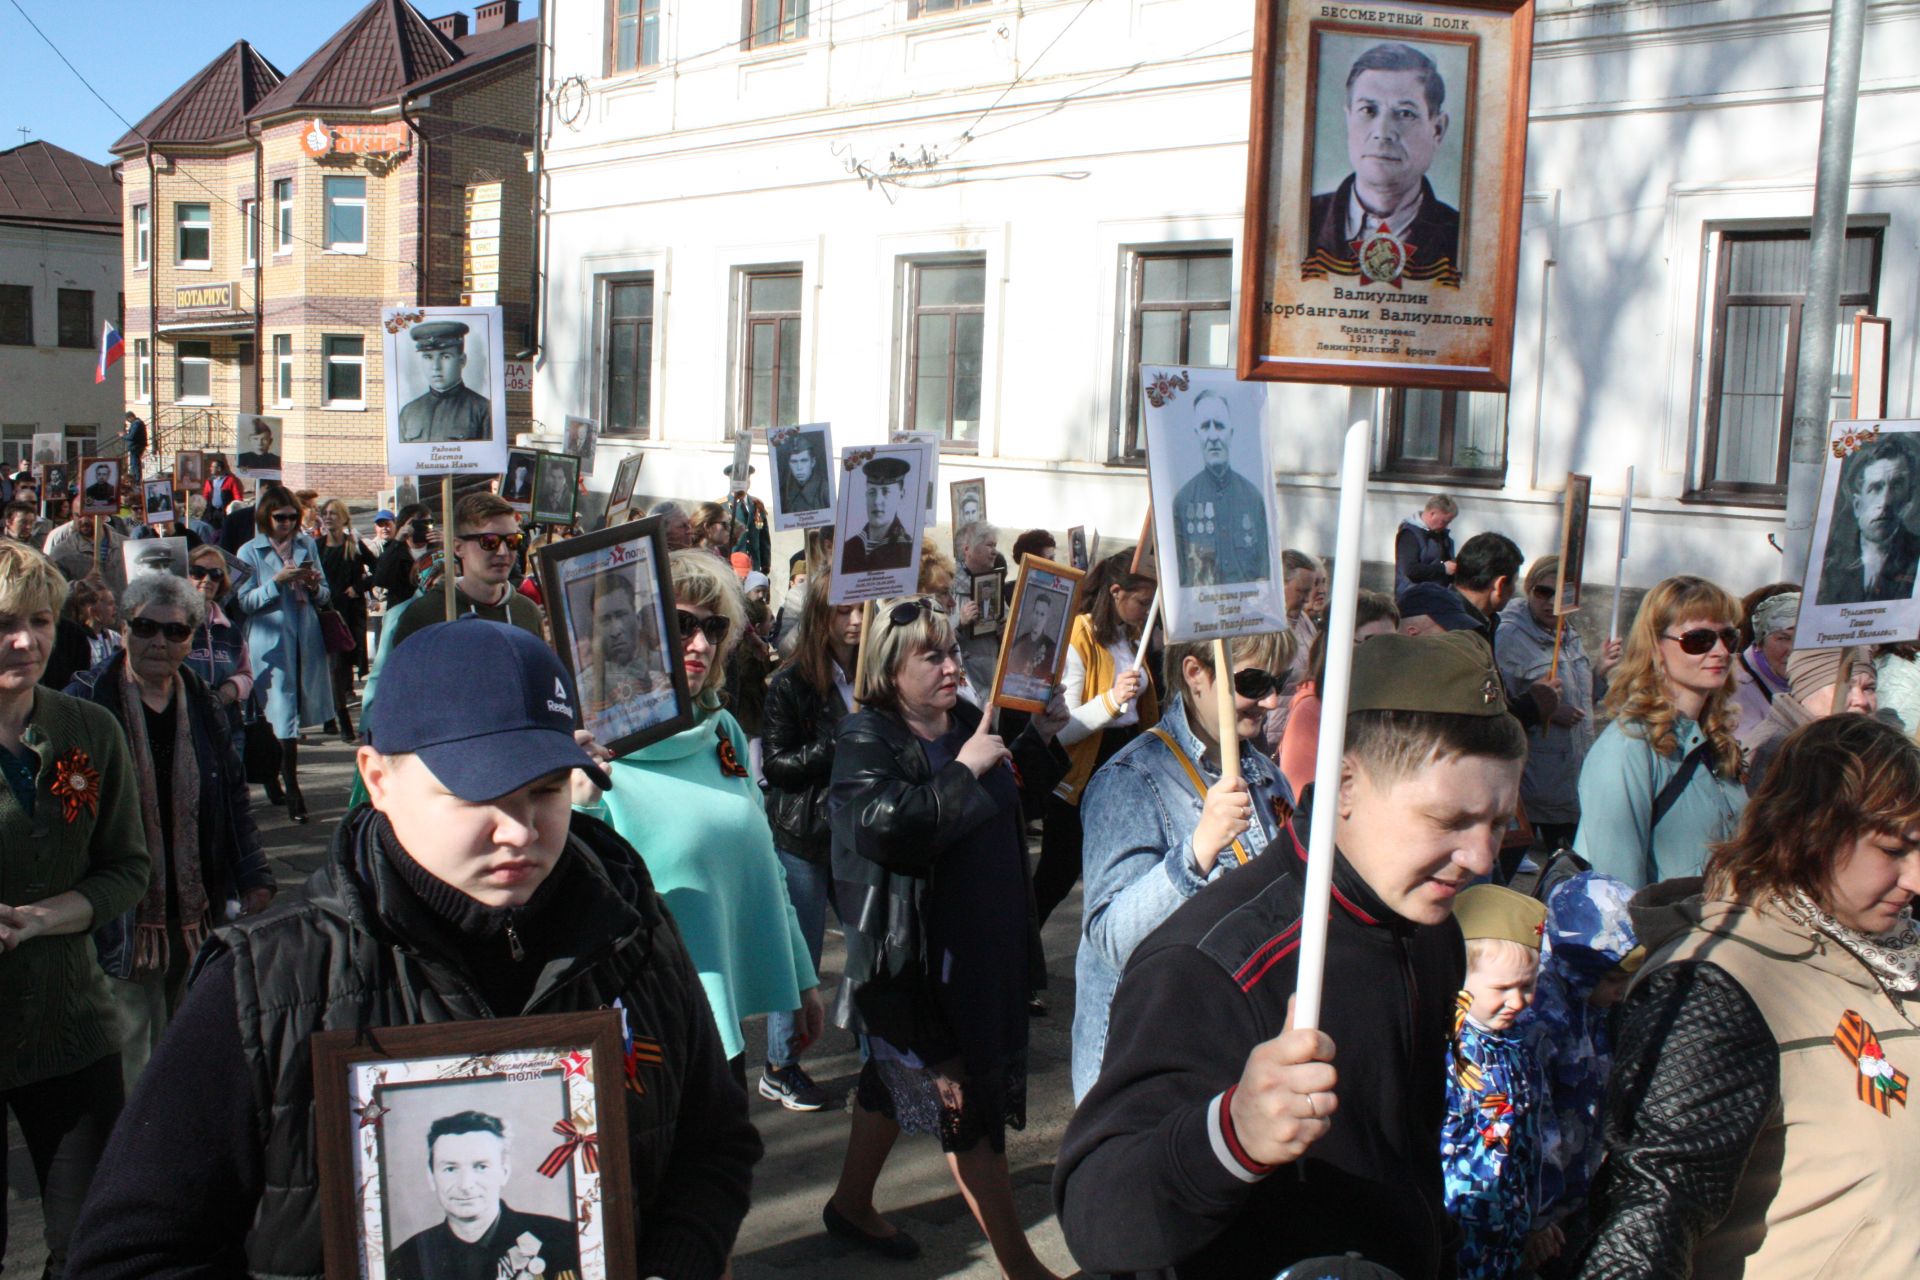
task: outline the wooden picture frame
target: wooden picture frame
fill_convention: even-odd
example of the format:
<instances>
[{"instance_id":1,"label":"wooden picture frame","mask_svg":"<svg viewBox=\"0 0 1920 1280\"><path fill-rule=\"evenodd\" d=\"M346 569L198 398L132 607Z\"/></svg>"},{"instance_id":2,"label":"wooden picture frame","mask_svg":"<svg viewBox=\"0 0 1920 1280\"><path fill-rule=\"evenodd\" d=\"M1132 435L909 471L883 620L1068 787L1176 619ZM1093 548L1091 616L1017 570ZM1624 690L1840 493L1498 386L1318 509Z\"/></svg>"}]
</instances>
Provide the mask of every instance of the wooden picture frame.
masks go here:
<instances>
[{"instance_id":1,"label":"wooden picture frame","mask_svg":"<svg viewBox=\"0 0 1920 1280\"><path fill-rule=\"evenodd\" d=\"M521 515L526 516L531 510L534 485L538 472L539 451L518 447L508 450L505 469L500 478L499 496Z\"/></svg>"},{"instance_id":2,"label":"wooden picture frame","mask_svg":"<svg viewBox=\"0 0 1920 1280\"><path fill-rule=\"evenodd\" d=\"M970 597L979 609L979 616L970 626L970 635L975 638L999 634L1006 619L1005 581L1007 572L1003 569L995 569L972 578Z\"/></svg>"},{"instance_id":3,"label":"wooden picture frame","mask_svg":"<svg viewBox=\"0 0 1920 1280\"><path fill-rule=\"evenodd\" d=\"M1073 526L1068 529L1069 564L1085 573L1091 568L1091 559L1086 526Z\"/></svg>"},{"instance_id":4,"label":"wooden picture frame","mask_svg":"<svg viewBox=\"0 0 1920 1280\"><path fill-rule=\"evenodd\" d=\"M1022 557L1013 596L1004 616L1002 639L991 688L991 705L1037 713L1045 710L1059 682L1083 572L1071 566L1028 555ZM1048 602L1046 615L1034 615L1043 600Z\"/></svg>"},{"instance_id":5,"label":"wooden picture frame","mask_svg":"<svg viewBox=\"0 0 1920 1280\"><path fill-rule=\"evenodd\" d=\"M1582 604L1584 569L1592 481L1589 475L1569 473L1564 491L1562 524L1555 584L1554 611L1557 617L1578 611Z\"/></svg>"},{"instance_id":6,"label":"wooden picture frame","mask_svg":"<svg viewBox=\"0 0 1920 1280\"><path fill-rule=\"evenodd\" d=\"M545 544L537 551L537 570L556 651L576 682L579 721L615 756L622 756L693 725L693 702L681 656L663 517L651 517ZM602 633L609 619L624 627L630 617L632 632L618 636ZM628 596L624 608L617 596Z\"/></svg>"},{"instance_id":7,"label":"wooden picture frame","mask_svg":"<svg viewBox=\"0 0 1920 1280\"><path fill-rule=\"evenodd\" d=\"M391 1255L442 1225L421 1226L446 1210L420 1203L434 1195L426 1170L432 1121L464 1120L471 1126L445 1135L498 1139L500 1163L511 1168L497 1202L529 1220L543 1207L566 1212L538 1214L537 1253L556 1275L571 1269L580 1280L619 1280L637 1274L622 1025L618 1011L590 1012L318 1032L311 1043L324 1254L327 1275L385 1280Z\"/></svg>"},{"instance_id":8,"label":"wooden picture frame","mask_svg":"<svg viewBox=\"0 0 1920 1280\"><path fill-rule=\"evenodd\" d=\"M1885 417L1889 390L1891 331L1891 320L1860 311L1853 318L1854 335L1849 419L1876 419Z\"/></svg>"},{"instance_id":9,"label":"wooden picture frame","mask_svg":"<svg viewBox=\"0 0 1920 1280\"><path fill-rule=\"evenodd\" d=\"M141 484L141 510L142 522L150 527L178 522L184 527L185 519L180 509L180 497L174 490L172 478L161 477L143 480Z\"/></svg>"},{"instance_id":10,"label":"wooden picture frame","mask_svg":"<svg viewBox=\"0 0 1920 1280\"><path fill-rule=\"evenodd\" d=\"M1509 390L1520 240L1534 15L1533 0L1383 0L1363 11L1257 0L1237 362L1241 379L1502 392ZM1405 82L1348 80L1367 75L1416 78L1430 104L1436 76L1444 100L1418 123L1427 127L1419 170L1379 173L1380 162L1356 163L1343 118L1363 87L1397 93ZM1358 191L1404 188L1394 199L1418 199L1412 218L1396 230L1363 218L1353 240L1353 209L1368 209ZM1375 52L1386 45L1412 49L1417 58Z\"/></svg>"},{"instance_id":11,"label":"wooden picture frame","mask_svg":"<svg viewBox=\"0 0 1920 1280\"><path fill-rule=\"evenodd\" d=\"M198 491L206 477L206 453L201 450L181 450L175 454L173 472L176 488L186 491L189 499Z\"/></svg>"},{"instance_id":12,"label":"wooden picture frame","mask_svg":"<svg viewBox=\"0 0 1920 1280\"><path fill-rule=\"evenodd\" d=\"M123 474L123 459L117 456L87 455L79 460L79 476L75 510L77 514L109 516L117 514L120 508L120 485ZM106 478L102 479L99 471L101 467L108 468Z\"/></svg>"},{"instance_id":13,"label":"wooden picture frame","mask_svg":"<svg viewBox=\"0 0 1920 1280\"><path fill-rule=\"evenodd\" d=\"M964 525L974 522L985 522L989 519L986 495L986 482L984 477L968 478L949 482L950 509L950 521L956 533ZM976 513L967 516L966 509L970 500Z\"/></svg>"},{"instance_id":14,"label":"wooden picture frame","mask_svg":"<svg viewBox=\"0 0 1920 1280\"><path fill-rule=\"evenodd\" d=\"M644 451L635 450L622 457L617 466L601 528L610 528L620 523L624 523L631 510L632 499L640 471L645 459Z\"/></svg>"},{"instance_id":15,"label":"wooden picture frame","mask_svg":"<svg viewBox=\"0 0 1920 1280\"><path fill-rule=\"evenodd\" d=\"M529 516L530 523L546 526L571 526L577 517L580 460L577 456L554 451L536 451L533 490Z\"/></svg>"}]
</instances>

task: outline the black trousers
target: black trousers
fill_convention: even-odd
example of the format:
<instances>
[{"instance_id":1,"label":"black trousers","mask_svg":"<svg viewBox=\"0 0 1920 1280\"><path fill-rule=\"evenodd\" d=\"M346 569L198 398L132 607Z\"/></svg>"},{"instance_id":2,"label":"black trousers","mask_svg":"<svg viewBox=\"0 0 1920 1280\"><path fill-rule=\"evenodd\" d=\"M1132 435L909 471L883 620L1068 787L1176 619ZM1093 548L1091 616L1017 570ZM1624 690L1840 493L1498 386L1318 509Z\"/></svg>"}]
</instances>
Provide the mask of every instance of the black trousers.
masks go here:
<instances>
[{"instance_id":1,"label":"black trousers","mask_svg":"<svg viewBox=\"0 0 1920 1280\"><path fill-rule=\"evenodd\" d=\"M1043 926L1052 912L1071 892L1082 873L1083 828L1079 807L1049 794L1043 810L1042 849L1033 877L1034 890L1039 921ZM1139 725L1130 725L1104 730L1097 750L1095 772L1142 732Z\"/></svg>"},{"instance_id":2,"label":"black trousers","mask_svg":"<svg viewBox=\"0 0 1920 1280\"><path fill-rule=\"evenodd\" d=\"M64 1273L71 1234L123 1101L121 1056L115 1052L75 1072L0 1092L0 1107L10 1109L23 1134L41 1190L48 1258L43 1274L46 1280L60 1280ZM5 1216L0 1214L0 1257L4 1256L7 1240ZM0 1160L0 1203L5 1200L7 1178L4 1160Z\"/></svg>"}]
</instances>

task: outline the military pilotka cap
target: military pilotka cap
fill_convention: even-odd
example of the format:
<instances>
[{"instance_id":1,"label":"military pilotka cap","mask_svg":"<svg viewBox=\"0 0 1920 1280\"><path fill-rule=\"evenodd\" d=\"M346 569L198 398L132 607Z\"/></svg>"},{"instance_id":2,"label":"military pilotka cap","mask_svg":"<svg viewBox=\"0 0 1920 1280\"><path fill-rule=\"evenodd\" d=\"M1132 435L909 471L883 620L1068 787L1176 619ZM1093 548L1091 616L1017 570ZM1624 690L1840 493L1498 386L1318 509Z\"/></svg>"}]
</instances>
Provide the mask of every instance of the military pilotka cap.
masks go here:
<instances>
[{"instance_id":1,"label":"military pilotka cap","mask_svg":"<svg viewBox=\"0 0 1920 1280\"><path fill-rule=\"evenodd\" d=\"M1356 647L1348 711L1407 711L1490 717L1507 713L1505 701L1490 647L1478 632L1456 631L1416 638L1395 634L1377 635Z\"/></svg>"},{"instance_id":2,"label":"military pilotka cap","mask_svg":"<svg viewBox=\"0 0 1920 1280\"><path fill-rule=\"evenodd\" d=\"M863 464L863 472L868 481L880 484L891 484L903 481L911 469L910 464L902 459L891 457L877 457Z\"/></svg>"},{"instance_id":3,"label":"military pilotka cap","mask_svg":"<svg viewBox=\"0 0 1920 1280\"><path fill-rule=\"evenodd\" d=\"M1538 899L1511 889L1491 884L1477 884L1461 892L1455 901L1453 914L1466 940L1496 940L1513 942L1536 951L1540 949L1546 918L1546 905Z\"/></svg>"},{"instance_id":4,"label":"military pilotka cap","mask_svg":"<svg viewBox=\"0 0 1920 1280\"><path fill-rule=\"evenodd\" d=\"M449 350L462 350L469 328L465 323L454 321L434 321L413 326L409 332L420 353Z\"/></svg>"}]
</instances>

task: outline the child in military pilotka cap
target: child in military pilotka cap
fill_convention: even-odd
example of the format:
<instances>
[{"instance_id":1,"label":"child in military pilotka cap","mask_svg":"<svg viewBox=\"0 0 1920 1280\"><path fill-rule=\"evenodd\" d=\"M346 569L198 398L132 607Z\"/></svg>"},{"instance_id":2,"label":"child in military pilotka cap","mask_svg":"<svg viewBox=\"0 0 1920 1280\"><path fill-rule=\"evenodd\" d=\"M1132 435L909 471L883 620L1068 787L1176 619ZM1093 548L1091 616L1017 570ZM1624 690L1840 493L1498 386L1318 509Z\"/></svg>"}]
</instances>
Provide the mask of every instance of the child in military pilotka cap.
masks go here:
<instances>
[{"instance_id":1,"label":"child in military pilotka cap","mask_svg":"<svg viewBox=\"0 0 1920 1280\"><path fill-rule=\"evenodd\" d=\"M1530 1228L1541 1157L1539 1106L1545 1104L1545 1085L1519 1025L1533 999L1547 907L1533 897L1484 883L1460 893L1453 912L1466 942L1466 983L1457 1000L1454 1030L1448 1047L1447 1114L1441 1137L1446 1206L1463 1235L1457 1264L1460 1280L1500 1280L1520 1273Z\"/></svg>"}]
</instances>

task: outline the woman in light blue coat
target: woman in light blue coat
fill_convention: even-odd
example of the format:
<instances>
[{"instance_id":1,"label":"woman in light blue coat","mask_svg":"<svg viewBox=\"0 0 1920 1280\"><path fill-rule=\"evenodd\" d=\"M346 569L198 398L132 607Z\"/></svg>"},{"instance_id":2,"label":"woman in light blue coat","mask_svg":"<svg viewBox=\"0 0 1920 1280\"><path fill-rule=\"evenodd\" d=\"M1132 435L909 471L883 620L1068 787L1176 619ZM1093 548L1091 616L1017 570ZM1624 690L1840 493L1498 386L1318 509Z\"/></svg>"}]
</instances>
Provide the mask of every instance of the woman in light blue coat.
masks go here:
<instances>
[{"instance_id":1,"label":"woman in light blue coat","mask_svg":"<svg viewBox=\"0 0 1920 1280\"><path fill-rule=\"evenodd\" d=\"M303 824L309 819L297 775L297 745L302 724L321 724L333 714L332 690L319 611L330 599L315 542L299 530L300 506L288 489L275 485L265 487L256 503L256 528L262 531L239 551L239 557L253 572L238 596L246 615L247 646L255 677L254 696L280 744L282 779L289 818Z\"/></svg>"}]
</instances>

